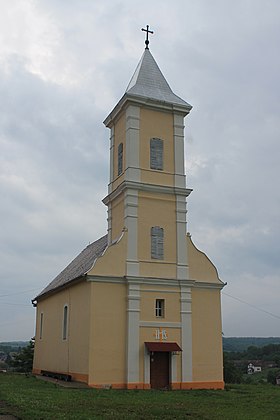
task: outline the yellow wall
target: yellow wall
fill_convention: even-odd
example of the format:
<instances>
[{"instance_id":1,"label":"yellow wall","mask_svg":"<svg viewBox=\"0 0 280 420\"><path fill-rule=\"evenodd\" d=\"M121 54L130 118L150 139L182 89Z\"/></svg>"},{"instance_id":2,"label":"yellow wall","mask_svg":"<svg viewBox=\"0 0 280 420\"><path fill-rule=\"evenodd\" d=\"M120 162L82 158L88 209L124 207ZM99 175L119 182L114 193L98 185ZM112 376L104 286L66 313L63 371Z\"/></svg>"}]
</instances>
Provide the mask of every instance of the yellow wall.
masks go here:
<instances>
[{"instance_id":1,"label":"yellow wall","mask_svg":"<svg viewBox=\"0 0 280 420\"><path fill-rule=\"evenodd\" d=\"M176 275L176 225L175 214L176 208L175 197L167 194L159 194L144 192L139 192L138 203L139 203L138 212L138 252L140 264L140 274L149 277L170 277L174 278ZM151 227L160 225L164 230L164 260L151 259Z\"/></svg>"},{"instance_id":2,"label":"yellow wall","mask_svg":"<svg viewBox=\"0 0 280 420\"><path fill-rule=\"evenodd\" d=\"M172 185L173 181L174 167L174 151L173 128L173 114L142 108L141 107L140 116L140 155L141 181L144 182L165 185ZM163 171L151 170L150 167L150 139L154 137L164 140L164 148Z\"/></svg>"},{"instance_id":3,"label":"yellow wall","mask_svg":"<svg viewBox=\"0 0 280 420\"><path fill-rule=\"evenodd\" d=\"M215 266L205 254L197 249L191 240L190 236L187 236L187 247L189 270L189 276L191 280L202 281L200 282L218 283L223 284L219 278L217 270Z\"/></svg>"},{"instance_id":4,"label":"yellow wall","mask_svg":"<svg viewBox=\"0 0 280 420\"><path fill-rule=\"evenodd\" d=\"M112 203L112 240L116 239L117 238L121 235L122 230L124 227L124 193L121 193Z\"/></svg>"},{"instance_id":5,"label":"yellow wall","mask_svg":"<svg viewBox=\"0 0 280 420\"><path fill-rule=\"evenodd\" d=\"M114 148L113 169L114 167L113 174L113 178L114 180L113 185L113 189L115 189L123 180L124 176L122 175L118 175L118 147L120 143L123 143L123 173L124 171L126 162L125 158L126 152L126 125L125 114L123 111L115 123L114 128L115 133L114 138Z\"/></svg>"},{"instance_id":6,"label":"yellow wall","mask_svg":"<svg viewBox=\"0 0 280 420\"><path fill-rule=\"evenodd\" d=\"M127 236L127 232L124 232L123 235L118 242L109 246L105 251L103 255L97 259L94 266L88 273L88 275L107 276L115 276L117 277L124 276L126 272L126 258Z\"/></svg>"},{"instance_id":7,"label":"yellow wall","mask_svg":"<svg viewBox=\"0 0 280 420\"><path fill-rule=\"evenodd\" d=\"M152 286L144 285L141 289L140 316L141 321L168 322L180 322L180 290L172 287L168 288L163 286ZM155 303L156 299L165 299L165 309L164 318L156 317L155 312Z\"/></svg>"},{"instance_id":8,"label":"yellow wall","mask_svg":"<svg viewBox=\"0 0 280 420\"><path fill-rule=\"evenodd\" d=\"M90 365L89 384L93 386L103 384L108 384L123 385L126 381L126 284L100 283L92 282L92 297L91 301L92 309L92 318L93 322L90 332L91 339L90 344Z\"/></svg>"},{"instance_id":9,"label":"yellow wall","mask_svg":"<svg viewBox=\"0 0 280 420\"><path fill-rule=\"evenodd\" d=\"M89 344L90 306L90 284L83 282L57 293L50 297L39 302L37 308L36 338L35 343L34 369L45 370L57 372L70 373L87 374L88 370ZM69 316L68 327L68 336L66 340L62 340L63 318L63 311L64 305L68 305ZM40 317L41 311L43 314L43 330L42 339L39 338Z\"/></svg>"},{"instance_id":10,"label":"yellow wall","mask_svg":"<svg viewBox=\"0 0 280 420\"><path fill-rule=\"evenodd\" d=\"M223 381L222 345L222 331L221 322L220 299L220 290L212 289L205 289L193 288L192 293L192 335L193 341L192 345L193 355L193 381Z\"/></svg>"}]
</instances>

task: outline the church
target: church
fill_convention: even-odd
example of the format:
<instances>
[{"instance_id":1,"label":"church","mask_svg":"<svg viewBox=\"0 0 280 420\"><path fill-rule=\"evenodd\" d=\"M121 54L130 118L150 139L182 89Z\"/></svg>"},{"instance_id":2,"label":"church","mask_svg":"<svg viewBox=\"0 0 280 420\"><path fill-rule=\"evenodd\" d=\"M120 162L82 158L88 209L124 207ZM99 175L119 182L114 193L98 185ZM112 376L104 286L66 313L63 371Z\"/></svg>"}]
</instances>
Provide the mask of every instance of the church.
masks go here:
<instances>
[{"instance_id":1,"label":"church","mask_svg":"<svg viewBox=\"0 0 280 420\"><path fill-rule=\"evenodd\" d=\"M184 119L193 107L173 92L149 49L149 27L147 26L144 52L124 94L103 122L110 131L110 161L108 193L102 202L107 206L108 218L108 229L105 235L89 245L32 301L36 309L36 329L33 373L65 378L86 383L91 387L129 389L224 389L223 372L221 311L220 294L224 284L219 278L217 269L205 254L196 248L186 228L186 201L192 190L186 187L186 178L184 160Z\"/></svg>"}]
</instances>

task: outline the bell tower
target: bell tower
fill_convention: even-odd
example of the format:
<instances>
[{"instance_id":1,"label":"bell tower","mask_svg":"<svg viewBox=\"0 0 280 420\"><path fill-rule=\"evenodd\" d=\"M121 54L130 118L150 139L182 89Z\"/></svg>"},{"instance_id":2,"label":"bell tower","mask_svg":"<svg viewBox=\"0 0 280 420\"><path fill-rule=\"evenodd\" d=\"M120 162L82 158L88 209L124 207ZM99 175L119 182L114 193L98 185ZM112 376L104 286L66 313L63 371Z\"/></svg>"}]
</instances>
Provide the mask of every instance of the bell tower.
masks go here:
<instances>
[{"instance_id":1,"label":"bell tower","mask_svg":"<svg viewBox=\"0 0 280 420\"><path fill-rule=\"evenodd\" d=\"M146 39L146 48L123 96L103 123L111 129L110 144L110 179L107 196L103 201L108 207L108 236L110 244L119 237L124 228L128 232L128 243L126 261L126 275L131 276L183 279L188 278L186 254L186 198L192 190L186 188L186 179L184 165L184 118L193 107L173 93L151 53Z\"/></svg>"}]
</instances>

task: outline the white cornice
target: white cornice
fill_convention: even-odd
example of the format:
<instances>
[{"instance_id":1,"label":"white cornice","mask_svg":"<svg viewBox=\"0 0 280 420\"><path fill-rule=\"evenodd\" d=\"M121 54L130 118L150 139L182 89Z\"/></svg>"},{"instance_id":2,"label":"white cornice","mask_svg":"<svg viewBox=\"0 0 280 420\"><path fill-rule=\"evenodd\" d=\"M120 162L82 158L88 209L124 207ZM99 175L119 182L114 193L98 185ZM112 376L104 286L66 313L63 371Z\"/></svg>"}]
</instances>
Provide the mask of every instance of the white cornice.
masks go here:
<instances>
[{"instance_id":1,"label":"white cornice","mask_svg":"<svg viewBox=\"0 0 280 420\"><path fill-rule=\"evenodd\" d=\"M129 95L126 92L117 104L103 122L105 126L111 128L116 118L121 111L130 104L147 107L152 109L179 114L185 116L191 111L191 106L189 107L177 104L173 104L168 102L159 101L145 97L134 95Z\"/></svg>"},{"instance_id":2,"label":"white cornice","mask_svg":"<svg viewBox=\"0 0 280 420\"><path fill-rule=\"evenodd\" d=\"M153 184L149 184L140 182L127 181L123 181L119 186L102 200L105 205L109 205L107 204L114 199L119 195L126 189L130 189L140 191L144 191L153 193L166 194L178 195L188 197L192 190L193 189L181 188L183 187L166 186Z\"/></svg>"}]
</instances>

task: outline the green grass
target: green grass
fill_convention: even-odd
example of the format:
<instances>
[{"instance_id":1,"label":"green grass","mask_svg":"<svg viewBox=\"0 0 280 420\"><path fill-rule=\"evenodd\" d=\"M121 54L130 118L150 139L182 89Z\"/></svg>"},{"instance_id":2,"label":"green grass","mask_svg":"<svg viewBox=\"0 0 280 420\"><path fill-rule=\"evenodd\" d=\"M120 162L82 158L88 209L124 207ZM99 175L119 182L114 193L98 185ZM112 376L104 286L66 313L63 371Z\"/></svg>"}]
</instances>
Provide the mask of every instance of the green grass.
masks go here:
<instances>
[{"instance_id":1,"label":"green grass","mask_svg":"<svg viewBox=\"0 0 280 420\"><path fill-rule=\"evenodd\" d=\"M280 419L280 387L269 385L231 385L224 391L130 391L110 390L76 389L63 388L58 385L22 375L0 374L0 414L12 414L21 419L136 419L221 419L225 420L234 419L238 420L252 419L271 420Z\"/></svg>"}]
</instances>

